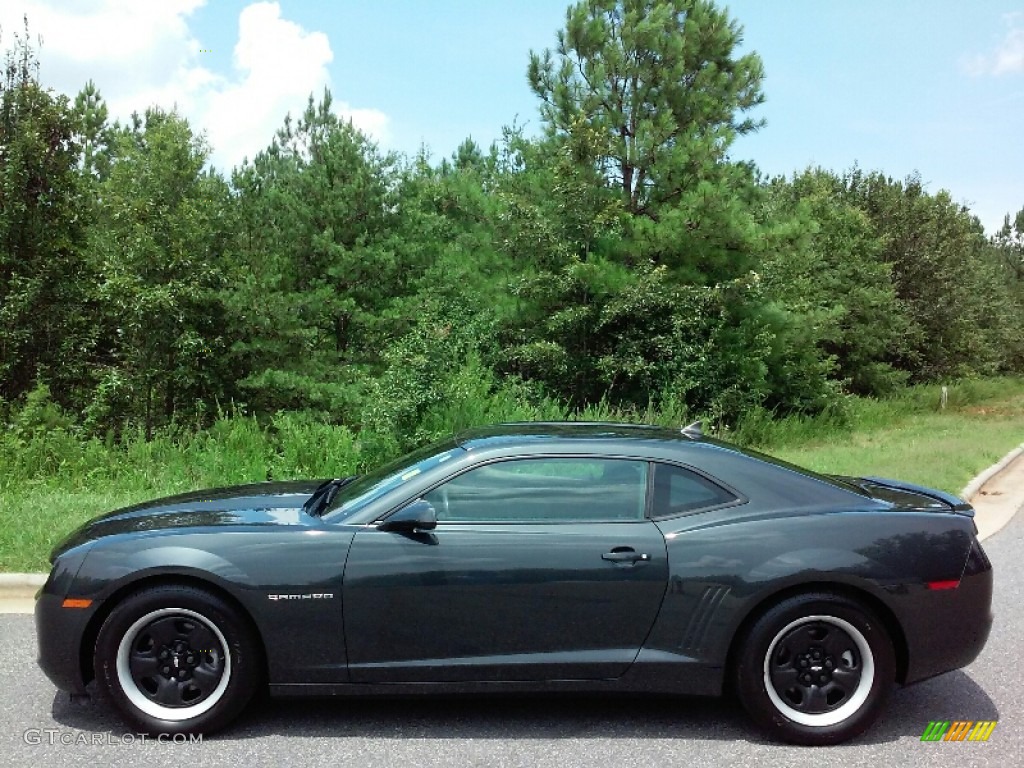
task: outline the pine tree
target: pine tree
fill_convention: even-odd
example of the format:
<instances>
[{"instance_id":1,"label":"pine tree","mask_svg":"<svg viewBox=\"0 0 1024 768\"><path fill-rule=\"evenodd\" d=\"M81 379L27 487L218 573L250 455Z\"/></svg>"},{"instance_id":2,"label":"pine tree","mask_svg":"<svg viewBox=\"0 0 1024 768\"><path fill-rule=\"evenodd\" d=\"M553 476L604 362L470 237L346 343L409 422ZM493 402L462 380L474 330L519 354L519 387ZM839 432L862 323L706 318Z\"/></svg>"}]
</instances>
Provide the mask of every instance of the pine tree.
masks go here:
<instances>
[{"instance_id":1,"label":"pine tree","mask_svg":"<svg viewBox=\"0 0 1024 768\"><path fill-rule=\"evenodd\" d=\"M621 190L624 204L634 214L656 215L659 205L677 201L724 161L729 146L737 135L756 130L762 122L742 115L762 103L763 67L757 54L735 55L742 36L740 26L708 0L585 0L567 9L566 29L559 31L556 52L531 53L527 77L531 87L542 100L541 114L551 131L568 135L579 158L595 161Z\"/></svg>"}]
</instances>

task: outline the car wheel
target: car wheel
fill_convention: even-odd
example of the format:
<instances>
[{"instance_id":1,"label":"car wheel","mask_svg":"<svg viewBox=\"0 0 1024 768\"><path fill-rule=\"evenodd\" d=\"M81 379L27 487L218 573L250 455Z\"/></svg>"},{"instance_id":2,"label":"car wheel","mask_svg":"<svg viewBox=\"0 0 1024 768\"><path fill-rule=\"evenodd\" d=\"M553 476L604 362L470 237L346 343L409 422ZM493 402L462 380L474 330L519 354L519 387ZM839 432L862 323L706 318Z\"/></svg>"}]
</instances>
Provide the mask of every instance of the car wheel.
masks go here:
<instances>
[{"instance_id":1,"label":"car wheel","mask_svg":"<svg viewBox=\"0 0 1024 768\"><path fill-rule=\"evenodd\" d=\"M804 745L824 745L842 742L865 731L879 715L895 680L895 657L892 642L882 623L868 608L846 597L827 593L792 596L769 609L753 624L742 645L736 667L736 688L742 703L759 727L772 738Z\"/></svg>"},{"instance_id":2,"label":"car wheel","mask_svg":"<svg viewBox=\"0 0 1024 768\"><path fill-rule=\"evenodd\" d=\"M144 732L173 733L208 733L221 728L240 713L262 682L262 664L258 645L245 617L221 598L195 587L167 585L151 588L134 595L115 606L100 629L96 645L96 669L103 688L130 721Z\"/></svg>"}]
</instances>

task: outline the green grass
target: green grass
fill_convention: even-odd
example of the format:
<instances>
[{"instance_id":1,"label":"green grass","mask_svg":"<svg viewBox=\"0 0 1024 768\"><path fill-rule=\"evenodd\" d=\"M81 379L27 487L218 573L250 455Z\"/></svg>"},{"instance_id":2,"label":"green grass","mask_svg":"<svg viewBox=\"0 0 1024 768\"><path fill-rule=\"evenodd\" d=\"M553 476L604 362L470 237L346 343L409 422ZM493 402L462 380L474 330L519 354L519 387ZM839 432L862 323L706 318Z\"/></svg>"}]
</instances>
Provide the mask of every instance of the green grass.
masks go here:
<instances>
[{"instance_id":1,"label":"green grass","mask_svg":"<svg viewBox=\"0 0 1024 768\"><path fill-rule=\"evenodd\" d=\"M358 437L346 428L327 425L285 413L263 426L246 417L223 418L203 433L163 433L149 443L134 435L116 446L94 439L84 441L59 428L0 436L0 571L46 571L48 551L78 524L106 511L155 497L198 488L269 479L338 476L382 460L395 445L370 434ZM950 386L948 408L939 411L939 387L916 387L888 401L850 398L842 407L814 418L798 417L774 420L764 412L754 412L723 436L809 468L829 473L889 476L957 492L975 475L1024 441L1024 379L993 379ZM444 433L455 422L462 426L483 421L566 417L550 404L535 412L524 406L492 400L455 413L435 414L425 433ZM680 423L683 413L626 413L598 406L578 418Z\"/></svg>"},{"instance_id":2,"label":"green grass","mask_svg":"<svg viewBox=\"0 0 1024 768\"><path fill-rule=\"evenodd\" d=\"M809 442L805 445L785 447L772 451L778 457L820 472L851 475L874 475L892 477L957 493L978 473L1024 442L1024 398L1018 398L1016 415L977 415L961 412L921 415L877 429L857 430L843 438Z\"/></svg>"},{"instance_id":3,"label":"green grass","mask_svg":"<svg viewBox=\"0 0 1024 768\"><path fill-rule=\"evenodd\" d=\"M813 424L788 423L784 419L758 447L778 457L823 473L888 476L957 493L978 473L1024 442L1024 382L1012 379L999 379L950 387L948 408L939 410L939 387L915 387L902 397L884 401L859 400L854 403L849 425L837 428L826 424L816 431Z\"/></svg>"},{"instance_id":4,"label":"green grass","mask_svg":"<svg viewBox=\"0 0 1024 768\"><path fill-rule=\"evenodd\" d=\"M135 435L116 448L96 439L82 440L59 430L17 439L8 435L0 444L0 571L36 571L48 569L47 554L71 530L96 515L144 500L200 488L286 478L324 478L356 472L360 449L349 430L285 414L260 427L251 417L224 418L200 434L162 435L149 442Z\"/></svg>"}]
</instances>

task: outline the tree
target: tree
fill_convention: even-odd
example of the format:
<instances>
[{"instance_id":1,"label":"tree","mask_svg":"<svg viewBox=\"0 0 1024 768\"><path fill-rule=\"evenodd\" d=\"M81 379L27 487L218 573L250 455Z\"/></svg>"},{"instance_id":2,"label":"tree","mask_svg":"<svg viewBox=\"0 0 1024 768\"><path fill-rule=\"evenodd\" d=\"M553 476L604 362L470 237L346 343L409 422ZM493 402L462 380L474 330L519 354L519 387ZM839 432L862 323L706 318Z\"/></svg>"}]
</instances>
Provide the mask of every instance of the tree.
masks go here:
<instances>
[{"instance_id":1,"label":"tree","mask_svg":"<svg viewBox=\"0 0 1024 768\"><path fill-rule=\"evenodd\" d=\"M108 110L105 102L92 80L89 80L76 97L74 104L74 113L77 125L76 139L82 150L81 167L86 176L106 177L109 172L110 162L110 144L113 134L108 122Z\"/></svg>"},{"instance_id":2,"label":"tree","mask_svg":"<svg viewBox=\"0 0 1024 768\"><path fill-rule=\"evenodd\" d=\"M399 327L417 314L420 307L443 297L453 303L493 306L505 299L504 285L509 268L508 260L496 249L495 222L498 216L497 196L492 192L497 183L496 149L485 155L476 143L467 138L452 155L433 166L425 149L400 166L395 191L394 215L386 238L388 245L410 276L404 287L408 292L396 298L402 307L396 315Z\"/></svg>"},{"instance_id":3,"label":"tree","mask_svg":"<svg viewBox=\"0 0 1024 768\"><path fill-rule=\"evenodd\" d=\"M505 364L508 370L539 381L580 406L602 399L640 408L668 396L696 411L731 419L743 408L764 402L809 410L819 409L832 392L816 375L827 367L812 344L801 338L797 349L784 349L779 341L795 341L792 318L772 307L752 269L767 253L787 253L803 233L790 212L767 204L753 165L731 161L727 152L735 138L762 125L748 113L762 102L762 66L757 54L737 55L741 28L708 0L584 0L568 9L555 52L531 53L527 79L540 100L547 138L519 154L529 162L515 178L511 226L518 252L535 253L536 274L526 274L517 286L520 314L506 325ZM785 385L773 394L771 383Z\"/></svg>"},{"instance_id":4,"label":"tree","mask_svg":"<svg viewBox=\"0 0 1024 768\"><path fill-rule=\"evenodd\" d=\"M991 246L994 252L993 260L996 266L996 274L1002 277L1002 282L1010 296L1007 322L1009 323L1006 362L1006 370L1020 372L1024 371L1024 207L1011 219L1009 213L1004 219L1004 224L991 240Z\"/></svg>"},{"instance_id":5,"label":"tree","mask_svg":"<svg viewBox=\"0 0 1024 768\"><path fill-rule=\"evenodd\" d=\"M905 356L911 342L906 310L897 297L892 277L892 266L881 259L885 243L866 213L842 197L842 178L821 168L804 170L789 180L777 177L768 186L772 204L807 222L806 235L792 248L770 253L759 268L769 297L778 302L781 310L800 318L804 331L833 365L832 375L857 395L882 395L906 383L906 373L897 371L891 364Z\"/></svg>"},{"instance_id":6,"label":"tree","mask_svg":"<svg viewBox=\"0 0 1024 768\"><path fill-rule=\"evenodd\" d=\"M23 38L16 35L13 49L8 50L0 83L0 398L13 399L29 391L38 377L50 384L55 400L65 405L74 399L74 391L88 370L87 358L95 330L85 288L92 282L82 257L86 219L82 209L78 178L74 118L65 97L54 95L38 83L38 64L28 41L27 27Z\"/></svg>"},{"instance_id":7,"label":"tree","mask_svg":"<svg viewBox=\"0 0 1024 768\"><path fill-rule=\"evenodd\" d=\"M762 123L742 114L762 103L763 68L757 54L734 55L742 36L739 26L709 0L585 0L567 9L565 30L559 31L556 53L530 54L528 81L542 101L541 114L551 131L565 135L581 160L593 161L620 190L624 206L631 213L656 216L660 205L678 202L726 160L728 147L737 135L756 130Z\"/></svg>"},{"instance_id":8,"label":"tree","mask_svg":"<svg viewBox=\"0 0 1024 768\"><path fill-rule=\"evenodd\" d=\"M884 245L879 257L891 267L897 296L905 308L910 327L910 341L896 365L910 372L914 381L926 381L952 377L991 374L1005 367L1009 349L1019 344L1021 323L1010 298L1005 279L991 259L990 246L976 217L965 206L955 203L947 190L929 194L916 174L900 182L878 172L865 173L856 168L844 176L840 195L866 213Z\"/></svg>"},{"instance_id":9,"label":"tree","mask_svg":"<svg viewBox=\"0 0 1024 768\"><path fill-rule=\"evenodd\" d=\"M331 94L326 91L318 104L311 95L306 109L296 122L289 115L269 148L235 171L233 178L239 223L233 286L228 296L238 341L234 349L236 367L243 373L240 382L248 403L261 411L280 409L314 409L342 420L351 416L366 375L362 366L380 359L379 350L386 342L389 298L407 291L418 271L399 261L386 238L396 215L394 155L381 153L370 139L333 111Z\"/></svg>"},{"instance_id":10,"label":"tree","mask_svg":"<svg viewBox=\"0 0 1024 768\"><path fill-rule=\"evenodd\" d=\"M606 187L592 166L577 162L566 143L555 137L527 140L518 129L506 129L499 159L501 174L494 187L499 206L496 233L504 250L517 265L519 271L556 270L567 266L576 260L585 262L594 258L611 257L618 248L624 229L622 208L613 191Z\"/></svg>"},{"instance_id":11,"label":"tree","mask_svg":"<svg viewBox=\"0 0 1024 768\"><path fill-rule=\"evenodd\" d=\"M567 10L566 28L559 33L556 52L531 53L527 79L541 100L541 113L551 138L560 143L577 168L591 168L600 183L617 192L622 218L623 247L614 258L636 269L649 263L666 266L675 281L709 286L741 278L772 243L773 222L759 218L761 194L753 165L731 161L727 150L738 135L757 130L763 123L748 114L762 102L763 67L756 53L737 55L742 30L732 19L708 0L585 0Z\"/></svg>"},{"instance_id":12,"label":"tree","mask_svg":"<svg viewBox=\"0 0 1024 768\"><path fill-rule=\"evenodd\" d=\"M764 404L786 410L821 411L835 394L823 375L826 371L812 345L791 344L779 349L776 340L794 341L791 318L778 315L766 301L757 275L710 287L680 285L671 280L665 267L648 267L634 272L602 259L583 262L578 260L556 273L522 279L516 290L525 300L523 312L501 337L506 371L543 384L546 391L577 408L600 402L633 409L683 406L688 413L732 424L748 408Z\"/></svg>"},{"instance_id":13,"label":"tree","mask_svg":"<svg viewBox=\"0 0 1024 768\"><path fill-rule=\"evenodd\" d=\"M97 289L106 319L104 342L96 359L102 374L88 415L96 427L126 422L143 424L148 438L156 426L169 422L182 407L192 417L197 409L210 411L230 376L225 357L224 311L219 294L224 278L224 254L231 231L227 217L228 187L217 174L202 170L209 152L204 140L194 135L185 118L153 107L130 128L120 128L114 140L114 159L108 177L96 187L102 200L98 223L89 242L99 280Z\"/></svg>"},{"instance_id":14,"label":"tree","mask_svg":"<svg viewBox=\"0 0 1024 768\"><path fill-rule=\"evenodd\" d=\"M992 245L997 248L1007 269L1015 281L1020 285L1024 285L1024 207L1012 219L1008 213L1004 218L1004 222L1002 226L992 239Z\"/></svg>"}]
</instances>

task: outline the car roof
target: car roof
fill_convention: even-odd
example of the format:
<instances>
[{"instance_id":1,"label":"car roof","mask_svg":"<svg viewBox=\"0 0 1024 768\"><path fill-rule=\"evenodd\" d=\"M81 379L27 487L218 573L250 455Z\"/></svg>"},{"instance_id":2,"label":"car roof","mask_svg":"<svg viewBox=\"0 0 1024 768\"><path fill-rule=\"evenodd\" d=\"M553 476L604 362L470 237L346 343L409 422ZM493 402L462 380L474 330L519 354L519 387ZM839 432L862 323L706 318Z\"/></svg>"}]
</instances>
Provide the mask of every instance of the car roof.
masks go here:
<instances>
[{"instance_id":1,"label":"car roof","mask_svg":"<svg viewBox=\"0 0 1024 768\"><path fill-rule=\"evenodd\" d=\"M545 422L512 422L464 430L454 435L455 442L464 449L470 450L499 445L525 445L554 440L565 441L598 442L639 441L683 443L712 442L692 434L684 434L681 429L673 429L652 425L609 422L582 422L549 421Z\"/></svg>"},{"instance_id":2,"label":"car roof","mask_svg":"<svg viewBox=\"0 0 1024 768\"><path fill-rule=\"evenodd\" d=\"M755 462L766 470L783 471L791 478L795 474L862 496L869 495L864 491L835 476L824 475L755 450L703 435L692 427L675 429L653 425L610 422L581 422L548 421L544 422L512 422L463 430L454 436L454 442L467 452L497 449L502 452L524 448L532 451L548 449L604 453L645 453L652 457L681 459L714 474L718 472L726 482L743 463L745 472L751 472L750 462ZM724 469L723 461L732 466L732 470Z\"/></svg>"}]
</instances>

